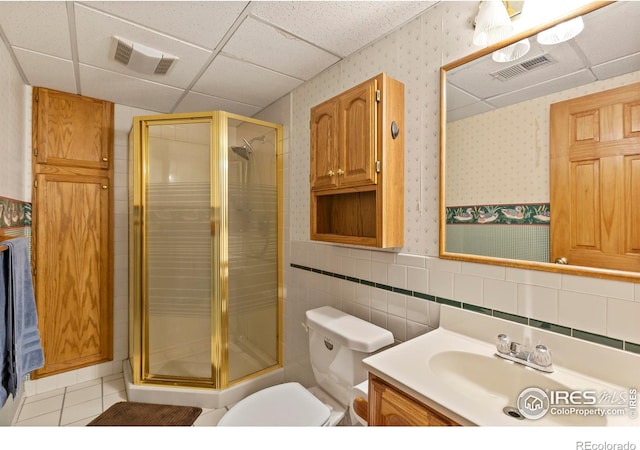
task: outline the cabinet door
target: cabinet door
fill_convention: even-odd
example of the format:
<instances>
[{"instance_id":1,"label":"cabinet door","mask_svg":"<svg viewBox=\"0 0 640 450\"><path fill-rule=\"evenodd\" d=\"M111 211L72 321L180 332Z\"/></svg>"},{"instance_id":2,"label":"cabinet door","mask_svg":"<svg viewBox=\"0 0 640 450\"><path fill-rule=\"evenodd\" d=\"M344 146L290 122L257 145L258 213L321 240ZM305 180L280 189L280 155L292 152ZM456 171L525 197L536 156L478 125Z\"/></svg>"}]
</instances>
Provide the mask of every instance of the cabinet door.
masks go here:
<instances>
[{"instance_id":1,"label":"cabinet door","mask_svg":"<svg viewBox=\"0 0 640 450\"><path fill-rule=\"evenodd\" d=\"M311 168L310 172L311 180L311 186L313 190L337 187L338 177L336 173L339 167L337 146L338 142L337 130L338 122L338 108L337 101L331 100L314 107L311 111L310 135L311 141L311 155L310 160Z\"/></svg>"},{"instance_id":2,"label":"cabinet door","mask_svg":"<svg viewBox=\"0 0 640 450\"><path fill-rule=\"evenodd\" d=\"M453 426L457 425L454 421L410 397L375 377L371 377L369 388L369 402L370 406L369 417L370 418L369 425L376 426Z\"/></svg>"},{"instance_id":3,"label":"cabinet door","mask_svg":"<svg viewBox=\"0 0 640 450\"><path fill-rule=\"evenodd\" d=\"M111 150L113 146L113 103L103 101L77 95L41 88L34 88L33 133L33 147L35 162L39 164L53 164L57 165L101 169L109 169Z\"/></svg>"},{"instance_id":4,"label":"cabinet door","mask_svg":"<svg viewBox=\"0 0 640 450\"><path fill-rule=\"evenodd\" d=\"M341 187L371 184L376 183L376 135L377 103L376 98L377 80L374 79L355 87L346 92L339 97L340 133L340 140L338 146L340 153L339 166L336 171L339 176L339 183Z\"/></svg>"},{"instance_id":5,"label":"cabinet door","mask_svg":"<svg viewBox=\"0 0 640 450\"><path fill-rule=\"evenodd\" d=\"M44 367L35 372L35 377L41 377L106 361L112 358L112 315L109 258L109 235L110 231L109 210L109 180L107 176L83 174L77 171L73 174L45 173L36 175L37 186L34 192L34 270L36 300L45 362Z\"/></svg>"}]
</instances>

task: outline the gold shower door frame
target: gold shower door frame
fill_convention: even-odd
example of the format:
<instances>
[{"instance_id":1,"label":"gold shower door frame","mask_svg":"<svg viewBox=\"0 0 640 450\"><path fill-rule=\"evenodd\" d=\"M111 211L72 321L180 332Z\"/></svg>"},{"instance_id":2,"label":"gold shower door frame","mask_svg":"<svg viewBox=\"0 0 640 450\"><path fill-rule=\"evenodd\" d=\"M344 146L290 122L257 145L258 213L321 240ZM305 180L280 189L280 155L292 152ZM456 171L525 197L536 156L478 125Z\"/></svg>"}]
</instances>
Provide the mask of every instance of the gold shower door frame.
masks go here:
<instances>
[{"instance_id":1,"label":"gold shower door frame","mask_svg":"<svg viewBox=\"0 0 640 450\"><path fill-rule=\"evenodd\" d=\"M168 385L174 387L190 387L222 389L282 367L283 305L282 230L283 206L283 161L282 146L283 134L281 125L221 111L144 116L134 117L132 130L129 137L130 157L129 185L130 189L129 228L129 352L134 384ZM211 378L198 378L149 374L148 341L149 332L148 303L146 212L146 201L145 188L148 184L149 126L177 124L210 123L210 183L211 193L210 197L212 245L211 308ZM277 205L277 364L230 382L228 378L229 367L228 334L228 303L229 299L228 278L229 271L228 238L228 124L231 119L271 128L275 131Z\"/></svg>"}]
</instances>

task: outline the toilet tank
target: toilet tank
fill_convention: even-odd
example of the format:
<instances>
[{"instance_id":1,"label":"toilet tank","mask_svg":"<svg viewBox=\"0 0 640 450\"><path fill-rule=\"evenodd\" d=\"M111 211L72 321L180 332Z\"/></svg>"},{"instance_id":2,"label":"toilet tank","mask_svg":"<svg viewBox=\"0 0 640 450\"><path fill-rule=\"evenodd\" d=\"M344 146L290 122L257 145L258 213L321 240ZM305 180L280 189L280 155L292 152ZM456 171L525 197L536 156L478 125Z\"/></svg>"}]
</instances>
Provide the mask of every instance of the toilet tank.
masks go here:
<instances>
[{"instance_id":1,"label":"toilet tank","mask_svg":"<svg viewBox=\"0 0 640 450\"><path fill-rule=\"evenodd\" d=\"M392 332L331 307L326 306L306 311L306 324L309 330L309 350L313 372L318 385L343 405L348 406L353 395L353 387L367 379L367 372L362 365L362 359L386 346L394 343Z\"/></svg>"}]
</instances>

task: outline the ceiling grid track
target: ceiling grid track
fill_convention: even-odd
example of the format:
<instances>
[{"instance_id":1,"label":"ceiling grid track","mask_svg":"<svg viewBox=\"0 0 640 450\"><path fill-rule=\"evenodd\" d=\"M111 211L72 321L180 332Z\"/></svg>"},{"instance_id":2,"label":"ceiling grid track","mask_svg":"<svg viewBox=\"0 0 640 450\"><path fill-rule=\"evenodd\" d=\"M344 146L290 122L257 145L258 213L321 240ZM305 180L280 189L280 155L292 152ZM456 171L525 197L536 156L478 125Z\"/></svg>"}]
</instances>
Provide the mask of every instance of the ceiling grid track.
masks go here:
<instances>
[{"instance_id":1,"label":"ceiling grid track","mask_svg":"<svg viewBox=\"0 0 640 450\"><path fill-rule=\"evenodd\" d=\"M217 45L213 50L211 55L200 70L195 76L191 83L186 87L169 112L170 113L174 113L180 104L207 70L217 56L221 53L222 49L231 38L235 32L249 15L252 7L251 1L243 10L230 28L225 34Z\"/></svg>"},{"instance_id":2,"label":"ceiling grid track","mask_svg":"<svg viewBox=\"0 0 640 450\"><path fill-rule=\"evenodd\" d=\"M74 71L76 90L77 95L82 95L79 64L79 58L77 42L77 37L75 17L74 1L67 1L66 4L69 32L69 36L71 45L72 62Z\"/></svg>"}]
</instances>

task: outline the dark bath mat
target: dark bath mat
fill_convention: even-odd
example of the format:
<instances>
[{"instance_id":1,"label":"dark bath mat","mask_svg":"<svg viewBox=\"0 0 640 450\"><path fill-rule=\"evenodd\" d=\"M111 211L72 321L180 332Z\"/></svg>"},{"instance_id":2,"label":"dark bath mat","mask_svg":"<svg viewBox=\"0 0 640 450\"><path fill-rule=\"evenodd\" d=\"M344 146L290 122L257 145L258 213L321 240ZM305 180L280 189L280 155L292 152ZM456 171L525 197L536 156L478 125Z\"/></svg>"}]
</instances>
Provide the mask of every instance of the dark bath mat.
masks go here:
<instances>
[{"instance_id":1,"label":"dark bath mat","mask_svg":"<svg viewBox=\"0 0 640 450\"><path fill-rule=\"evenodd\" d=\"M198 407L181 406L121 401L113 405L89 423L86 426L191 426L203 410Z\"/></svg>"}]
</instances>

